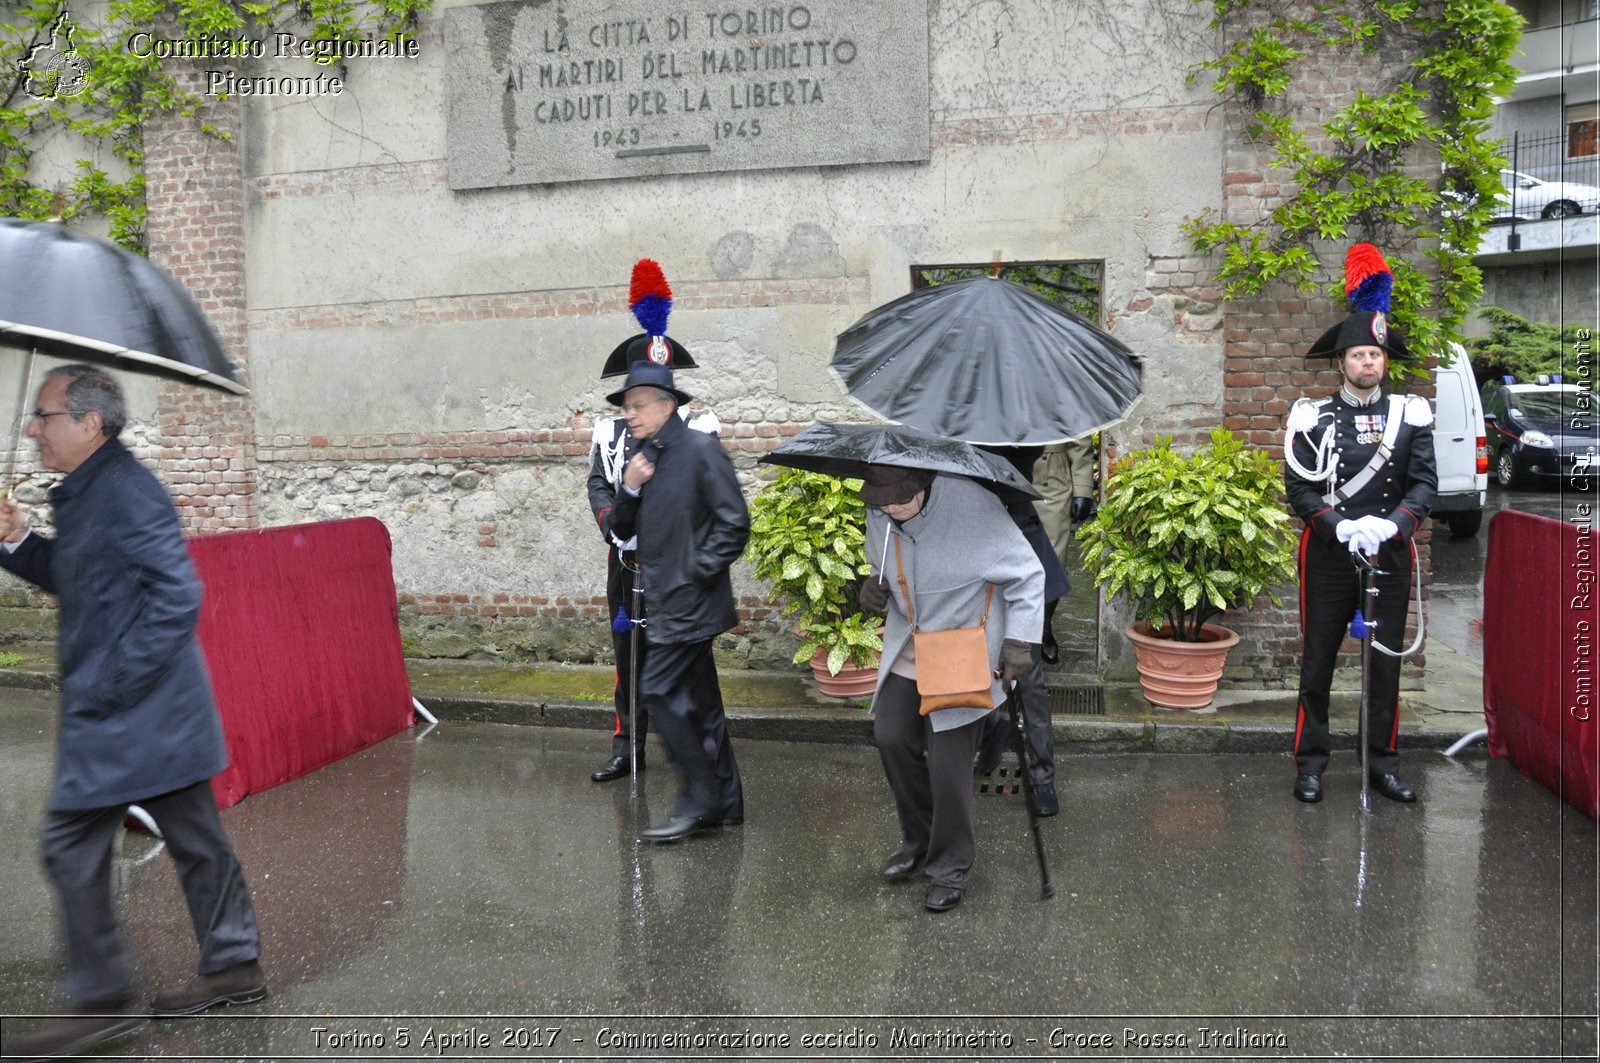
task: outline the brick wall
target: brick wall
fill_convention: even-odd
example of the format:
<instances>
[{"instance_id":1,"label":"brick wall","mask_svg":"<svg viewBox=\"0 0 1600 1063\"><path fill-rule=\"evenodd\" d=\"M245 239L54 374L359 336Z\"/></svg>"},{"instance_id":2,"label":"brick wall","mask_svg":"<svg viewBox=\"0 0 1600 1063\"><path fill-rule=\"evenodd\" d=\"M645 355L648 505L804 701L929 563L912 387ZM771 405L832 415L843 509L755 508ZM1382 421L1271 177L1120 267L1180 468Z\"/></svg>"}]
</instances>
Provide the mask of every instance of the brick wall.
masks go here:
<instances>
[{"instance_id":1,"label":"brick wall","mask_svg":"<svg viewBox=\"0 0 1600 1063\"><path fill-rule=\"evenodd\" d=\"M1308 295L1285 283L1270 284L1259 294L1225 303L1224 426L1281 461L1285 418L1293 400L1304 393L1317 398L1336 390L1339 375L1326 359L1308 360L1303 355L1319 335L1349 312L1348 306L1316 292ZM1263 598L1259 608L1245 614L1230 614L1227 621L1255 651L1243 657L1231 656L1226 678L1241 685L1297 686L1301 652L1298 587L1290 586L1280 609ZM1249 115L1236 105L1228 105L1223 218L1245 225L1263 217L1295 191L1285 172L1271 169L1267 147L1251 142L1241 133ZM1329 147L1316 134L1316 127L1351 99L1353 87L1377 85L1381 72L1404 60L1382 52L1352 60L1342 56L1328 58L1322 69L1297 69L1294 110L1313 147ZM1319 280L1331 282L1342 275L1343 258L1349 244L1372 238L1389 260L1402 259L1420 270L1430 267L1419 244L1396 245L1353 229L1349 240L1318 246L1319 259L1331 267ZM1425 592L1431 573L1431 523L1415 539ZM1420 688L1425 655L1419 652L1403 664L1402 687ZM1405 384L1405 391L1433 397L1432 380ZM1417 158L1409 163L1418 170L1437 172L1437 159ZM1414 605L1405 641L1412 639L1416 622Z\"/></svg>"},{"instance_id":2,"label":"brick wall","mask_svg":"<svg viewBox=\"0 0 1600 1063\"><path fill-rule=\"evenodd\" d=\"M202 117L227 136L227 140L202 131L196 118L165 114L150 120L145 130L149 254L152 261L172 272L200 304L217 331L242 383L249 385L248 334L245 295L244 201L239 153L237 101L211 101ZM159 474L174 499L186 534L254 527L258 522L254 430L249 398L176 382L162 384L158 404L160 443ZM186 64L175 67L175 80L191 91L199 90L203 71Z\"/></svg>"}]
</instances>

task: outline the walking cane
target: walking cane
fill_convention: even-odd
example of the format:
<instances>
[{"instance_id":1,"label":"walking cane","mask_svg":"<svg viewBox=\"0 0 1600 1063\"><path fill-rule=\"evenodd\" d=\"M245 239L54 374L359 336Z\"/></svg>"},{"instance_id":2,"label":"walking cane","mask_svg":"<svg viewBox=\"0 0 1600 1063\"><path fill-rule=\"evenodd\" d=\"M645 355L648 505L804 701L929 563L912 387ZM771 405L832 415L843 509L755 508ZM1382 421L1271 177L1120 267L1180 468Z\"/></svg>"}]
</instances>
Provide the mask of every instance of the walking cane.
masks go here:
<instances>
[{"instance_id":1,"label":"walking cane","mask_svg":"<svg viewBox=\"0 0 1600 1063\"><path fill-rule=\"evenodd\" d=\"M1370 813L1369 744L1371 681L1370 676L1373 634L1378 625L1375 615L1375 599L1378 593L1375 583L1375 577L1384 573L1377 569L1375 562L1357 550L1351 555L1361 572L1361 591L1357 610L1350 624L1350 635L1361 640L1361 665L1362 685L1360 703L1359 731L1361 776L1360 804L1364 813Z\"/></svg>"},{"instance_id":2,"label":"walking cane","mask_svg":"<svg viewBox=\"0 0 1600 1063\"><path fill-rule=\"evenodd\" d=\"M1041 898L1047 899L1053 896L1054 891L1043 843L1040 821L1035 805L1033 783L1027 750L1027 743L1017 705L1015 694L1016 683L1013 682L1007 692L1006 703L1011 731L1011 743L1017 754L1020 768L1019 773L1028 814L1034 847L1039 865L1041 880Z\"/></svg>"}]
</instances>

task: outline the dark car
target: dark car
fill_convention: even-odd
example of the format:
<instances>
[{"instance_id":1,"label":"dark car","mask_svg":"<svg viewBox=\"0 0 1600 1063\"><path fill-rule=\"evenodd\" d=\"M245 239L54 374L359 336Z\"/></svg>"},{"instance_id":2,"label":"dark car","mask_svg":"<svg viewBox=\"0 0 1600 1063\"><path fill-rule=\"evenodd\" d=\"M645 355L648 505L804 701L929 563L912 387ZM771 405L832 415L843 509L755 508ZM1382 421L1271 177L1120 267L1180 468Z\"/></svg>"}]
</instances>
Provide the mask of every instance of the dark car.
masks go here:
<instances>
[{"instance_id":1,"label":"dark car","mask_svg":"<svg viewBox=\"0 0 1600 1063\"><path fill-rule=\"evenodd\" d=\"M1487 430L1487 441L1497 482L1504 488L1561 477L1593 476L1600 472L1600 458L1596 457L1597 438L1596 397L1594 392L1541 375L1536 382L1516 382L1513 377L1487 384L1483 390L1483 406Z\"/></svg>"}]
</instances>

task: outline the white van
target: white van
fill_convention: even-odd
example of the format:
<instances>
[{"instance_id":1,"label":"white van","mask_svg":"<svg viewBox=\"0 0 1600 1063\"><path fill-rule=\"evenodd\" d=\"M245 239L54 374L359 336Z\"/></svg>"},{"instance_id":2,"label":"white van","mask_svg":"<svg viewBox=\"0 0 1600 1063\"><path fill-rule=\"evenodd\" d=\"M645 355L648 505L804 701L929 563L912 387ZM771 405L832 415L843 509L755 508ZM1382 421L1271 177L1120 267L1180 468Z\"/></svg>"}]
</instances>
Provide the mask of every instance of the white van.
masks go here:
<instances>
[{"instance_id":1,"label":"white van","mask_svg":"<svg viewBox=\"0 0 1600 1063\"><path fill-rule=\"evenodd\" d=\"M1434 439L1438 478L1438 490L1432 514L1436 521L1445 523L1455 537L1474 536L1480 527L1486 499L1488 475L1488 452L1480 393L1466 351L1460 344L1451 342L1434 372L1436 389Z\"/></svg>"}]
</instances>

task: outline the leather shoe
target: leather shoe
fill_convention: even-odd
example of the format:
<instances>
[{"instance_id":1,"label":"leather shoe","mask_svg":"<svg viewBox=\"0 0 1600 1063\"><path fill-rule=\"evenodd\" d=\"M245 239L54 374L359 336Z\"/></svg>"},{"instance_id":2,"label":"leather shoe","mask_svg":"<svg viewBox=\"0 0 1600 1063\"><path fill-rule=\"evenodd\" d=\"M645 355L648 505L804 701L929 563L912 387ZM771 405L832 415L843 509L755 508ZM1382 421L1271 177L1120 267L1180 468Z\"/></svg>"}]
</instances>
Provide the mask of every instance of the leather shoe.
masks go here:
<instances>
[{"instance_id":1,"label":"leather shoe","mask_svg":"<svg viewBox=\"0 0 1600 1063\"><path fill-rule=\"evenodd\" d=\"M889 858L882 867L881 874L884 879L890 882L902 882L910 878L920 866L924 856L911 847L907 846L900 849Z\"/></svg>"},{"instance_id":2,"label":"leather shoe","mask_svg":"<svg viewBox=\"0 0 1600 1063\"><path fill-rule=\"evenodd\" d=\"M71 1008L68 1015L53 1021L35 1032L6 1040L0 1049L7 1059L48 1059L82 1055L143 1025L147 1017L129 1010L128 1003L114 1005L78 1005Z\"/></svg>"},{"instance_id":3,"label":"leather shoe","mask_svg":"<svg viewBox=\"0 0 1600 1063\"><path fill-rule=\"evenodd\" d=\"M596 783L602 783L629 776L629 758L625 756L614 756L599 768L591 774L591 780ZM638 762L638 771L642 773L645 769L645 764L642 756Z\"/></svg>"},{"instance_id":4,"label":"leather shoe","mask_svg":"<svg viewBox=\"0 0 1600 1063\"><path fill-rule=\"evenodd\" d=\"M963 889L947 886L933 885L928 888L925 900L925 906L927 910L937 912L947 911L960 903L963 893Z\"/></svg>"},{"instance_id":5,"label":"leather shoe","mask_svg":"<svg viewBox=\"0 0 1600 1063\"><path fill-rule=\"evenodd\" d=\"M1309 803L1321 802L1323 795L1320 776L1316 774L1301 773L1296 776L1293 789L1294 797L1302 802Z\"/></svg>"},{"instance_id":6,"label":"leather shoe","mask_svg":"<svg viewBox=\"0 0 1600 1063\"><path fill-rule=\"evenodd\" d=\"M1414 790L1406 785L1394 773L1382 773L1374 772L1369 774L1369 782L1372 788L1384 796L1398 802L1409 803L1416 801L1416 794Z\"/></svg>"},{"instance_id":7,"label":"leather shoe","mask_svg":"<svg viewBox=\"0 0 1600 1063\"><path fill-rule=\"evenodd\" d=\"M266 998L268 992L260 966L257 961L248 961L211 974L197 976L178 989L157 994L151 1002L150 1013L157 1017L166 1017L194 1015L220 1006L250 1004Z\"/></svg>"},{"instance_id":8,"label":"leather shoe","mask_svg":"<svg viewBox=\"0 0 1600 1063\"><path fill-rule=\"evenodd\" d=\"M719 817L707 817L682 815L671 817L667 823L643 830L640 836L645 840L656 843L671 843L714 828L724 821Z\"/></svg>"},{"instance_id":9,"label":"leather shoe","mask_svg":"<svg viewBox=\"0 0 1600 1063\"><path fill-rule=\"evenodd\" d=\"M1052 631L1047 628L1041 650L1041 657L1044 662L1050 664L1059 663L1059 647Z\"/></svg>"},{"instance_id":10,"label":"leather shoe","mask_svg":"<svg viewBox=\"0 0 1600 1063\"><path fill-rule=\"evenodd\" d=\"M1053 783L1035 783L1032 788L1032 808L1035 816L1042 818L1053 817L1059 813L1059 803Z\"/></svg>"}]
</instances>

